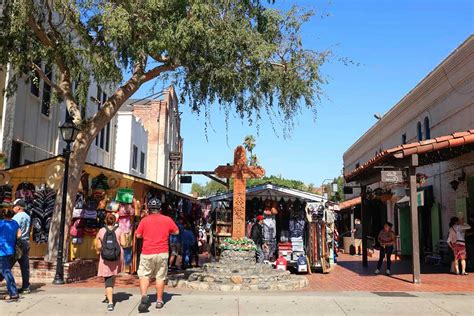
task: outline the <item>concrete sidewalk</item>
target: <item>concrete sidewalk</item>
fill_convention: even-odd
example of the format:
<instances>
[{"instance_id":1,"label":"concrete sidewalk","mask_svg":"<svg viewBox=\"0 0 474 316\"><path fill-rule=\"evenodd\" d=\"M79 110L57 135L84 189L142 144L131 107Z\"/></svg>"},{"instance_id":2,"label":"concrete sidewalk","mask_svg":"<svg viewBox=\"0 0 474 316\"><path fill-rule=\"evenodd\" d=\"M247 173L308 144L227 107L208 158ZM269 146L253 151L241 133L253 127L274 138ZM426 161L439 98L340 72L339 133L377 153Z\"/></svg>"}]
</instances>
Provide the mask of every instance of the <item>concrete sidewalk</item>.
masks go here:
<instances>
[{"instance_id":1,"label":"concrete sidewalk","mask_svg":"<svg viewBox=\"0 0 474 316\"><path fill-rule=\"evenodd\" d=\"M454 294L393 292L306 292L228 293L228 294L191 291L174 291L166 295L166 306L161 310L156 310L153 304L148 315L287 315L378 315L382 314L411 315L474 315L474 293L458 293ZM36 292L26 296L16 303L0 302L0 315L30 315L39 316L46 315L50 316L57 315L138 315L137 308L139 301L138 289L118 289L116 295L116 307L114 312L107 312L105 304L101 303L103 296L103 289L92 289L45 286Z\"/></svg>"}]
</instances>

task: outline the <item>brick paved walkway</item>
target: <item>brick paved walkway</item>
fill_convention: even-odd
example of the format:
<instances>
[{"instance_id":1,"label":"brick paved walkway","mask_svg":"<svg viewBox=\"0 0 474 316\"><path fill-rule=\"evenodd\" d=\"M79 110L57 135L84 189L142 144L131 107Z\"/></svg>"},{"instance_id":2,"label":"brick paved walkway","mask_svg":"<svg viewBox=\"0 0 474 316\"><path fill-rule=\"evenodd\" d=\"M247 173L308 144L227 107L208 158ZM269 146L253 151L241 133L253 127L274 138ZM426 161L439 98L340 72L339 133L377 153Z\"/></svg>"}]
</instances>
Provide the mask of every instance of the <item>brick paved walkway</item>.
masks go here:
<instances>
[{"instance_id":1,"label":"brick paved walkway","mask_svg":"<svg viewBox=\"0 0 474 316\"><path fill-rule=\"evenodd\" d=\"M310 286L306 291L320 291L324 292L341 291L368 291L372 292L383 291L401 292L408 291L433 292L447 293L456 292L474 292L474 272L467 276L457 276L446 273L446 267L435 267L431 266L423 267L421 279L422 284L416 285L411 283L412 276L410 272L410 261L399 261L393 262L392 271L393 275L390 277L381 274L377 276L373 274L376 263L375 258L369 258L369 268L365 269L362 266L361 257L356 257L340 254L338 264L332 272L328 274L314 273L307 276L310 281ZM103 288L103 283L102 278L92 278L85 281L67 285L68 287L99 288ZM118 276L116 287L123 288L138 287L138 280L136 276Z\"/></svg>"},{"instance_id":2,"label":"brick paved walkway","mask_svg":"<svg viewBox=\"0 0 474 316\"><path fill-rule=\"evenodd\" d=\"M439 292L443 293L456 292L474 292L474 274L472 273L468 276L458 276L446 273L449 268L443 267L426 266L422 267L421 284L416 285L412 283L411 264L409 261L396 261L392 262L392 276L387 276L383 274L377 275L373 273L376 267L376 258L369 258L369 268L362 268L362 257L355 257L345 254L340 254L338 260L338 264L332 272L324 275L317 273L308 276L310 283L309 290L316 291L406 291Z\"/></svg>"}]
</instances>

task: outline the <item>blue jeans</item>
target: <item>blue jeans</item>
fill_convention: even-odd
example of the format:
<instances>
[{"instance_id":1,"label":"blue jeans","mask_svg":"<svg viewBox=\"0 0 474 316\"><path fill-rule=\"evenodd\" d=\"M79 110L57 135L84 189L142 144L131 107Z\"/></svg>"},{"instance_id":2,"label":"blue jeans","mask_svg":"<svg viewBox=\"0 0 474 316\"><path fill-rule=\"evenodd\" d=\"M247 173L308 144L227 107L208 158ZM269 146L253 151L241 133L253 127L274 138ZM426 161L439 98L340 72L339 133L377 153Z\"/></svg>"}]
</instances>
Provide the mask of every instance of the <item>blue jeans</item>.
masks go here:
<instances>
[{"instance_id":1,"label":"blue jeans","mask_svg":"<svg viewBox=\"0 0 474 316\"><path fill-rule=\"evenodd\" d=\"M264 261L264 251L263 253L262 245L257 245L256 256L256 262L259 263L263 263Z\"/></svg>"},{"instance_id":2,"label":"blue jeans","mask_svg":"<svg viewBox=\"0 0 474 316\"><path fill-rule=\"evenodd\" d=\"M18 296L18 294L16 284L11 269L11 264L13 255L8 255L10 256L0 256L0 270L6 282L8 292L10 297L14 297Z\"/></svg>"}]
</instances>

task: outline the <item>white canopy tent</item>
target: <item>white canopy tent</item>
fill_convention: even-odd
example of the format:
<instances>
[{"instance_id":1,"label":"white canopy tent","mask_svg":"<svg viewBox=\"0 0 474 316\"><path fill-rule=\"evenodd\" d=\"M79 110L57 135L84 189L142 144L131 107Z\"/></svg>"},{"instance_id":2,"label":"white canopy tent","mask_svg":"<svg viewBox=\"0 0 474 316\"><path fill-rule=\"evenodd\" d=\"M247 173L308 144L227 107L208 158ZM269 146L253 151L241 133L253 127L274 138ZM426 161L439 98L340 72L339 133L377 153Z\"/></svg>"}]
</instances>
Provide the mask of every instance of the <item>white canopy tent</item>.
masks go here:
<instances>
[{"instance_id":1,"label":"white canopy tent","mask_svg":"<svg viewBox=\"0 0 474 316\"><path fill-rule=\"evenodd\" d=\"M252 187L246 189L246 195L247 199L252 199L256 197L269 198L275 198L288 200L292 200L299 199L306 202L325 202L328 200L323 196L290 188L276 185L269 183L264 184ZM216 202L224 200L230 200L233 196L233 191L226 193L217 195L207 198L211 202Z\"/></svg>"}]
</instances>

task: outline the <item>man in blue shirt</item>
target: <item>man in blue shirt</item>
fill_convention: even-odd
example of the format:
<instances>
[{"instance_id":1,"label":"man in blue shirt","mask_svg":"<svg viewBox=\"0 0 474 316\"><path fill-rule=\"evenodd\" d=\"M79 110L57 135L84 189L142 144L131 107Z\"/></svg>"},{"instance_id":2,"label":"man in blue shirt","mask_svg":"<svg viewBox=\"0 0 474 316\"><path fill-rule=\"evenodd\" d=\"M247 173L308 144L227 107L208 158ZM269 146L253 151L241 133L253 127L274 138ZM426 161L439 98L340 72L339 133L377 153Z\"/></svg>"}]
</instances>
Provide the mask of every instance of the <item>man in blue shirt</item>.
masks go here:
<instances>
[{"instance_id":1,"label":"man in blue shirt","mask_svg":"<svg viewBox=\"0 0 474 316\"><path fill-rule=\"evenodd\" d=\"M22 257L18 261L21 269L22 281L22 286L20 290L19 288L19 293L27 294L30 293L30 284L29 280L30 276L29 253L30 247L29 243L30 235L30 228L31 220L29 215L25 211L26 205L25 201L21 199L14 200L13 210L15 214L13 220L17 222L20 228L21 232L21 238L19 241L21 244L23 252Z\"/></svg>"},{"instance_id":2,"label":"man in blue shirt","mask_svg":"<svg viewBox=\"0 0 474 316\"><path fill-rule=\"evenodd\" d=\"M11 261L15 254L15 246L16 242L21 236L21 232L18 223L12 219L14 212L11 210L0 210L2 211L5 219L0 220L0 268L1 278L5 277L8 293L10 294L4 299L9 300L18 300L18 294L16 284L11 269Z\"/></svg>"}]
</instances>

